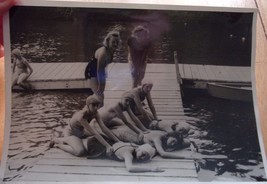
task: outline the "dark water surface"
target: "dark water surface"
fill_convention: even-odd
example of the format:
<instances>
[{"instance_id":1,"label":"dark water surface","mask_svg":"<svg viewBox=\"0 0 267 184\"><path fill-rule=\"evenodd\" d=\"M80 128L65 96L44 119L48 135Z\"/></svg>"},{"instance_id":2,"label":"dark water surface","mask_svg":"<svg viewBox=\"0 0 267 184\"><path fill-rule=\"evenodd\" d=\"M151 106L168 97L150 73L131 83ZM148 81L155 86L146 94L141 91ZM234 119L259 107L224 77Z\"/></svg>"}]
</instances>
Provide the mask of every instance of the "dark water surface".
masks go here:
<instances>
[{"instance_id":1,"label":"dark water surface","mask_svg":"<svg viewBox=\"0 0 267 184\"><path fill-rule=\"evenodd\" d=\"M203 149L203 154L221 154L227 156L227 159L209 159L198 161L201 168L199 174L200 179L204 181L213 180L226 181L231 179L235 180L239 180L241 179L245 181L266 179L262 163L261 151L259 146L257 130L253 104L249 103L234 101L219 99L211 97L205 94L186 93L183 102L187 115L199 119L196 123L197 128L201 133L197 136L196 136L199 142L200 149Z\"/></svg>"}]
</instances>

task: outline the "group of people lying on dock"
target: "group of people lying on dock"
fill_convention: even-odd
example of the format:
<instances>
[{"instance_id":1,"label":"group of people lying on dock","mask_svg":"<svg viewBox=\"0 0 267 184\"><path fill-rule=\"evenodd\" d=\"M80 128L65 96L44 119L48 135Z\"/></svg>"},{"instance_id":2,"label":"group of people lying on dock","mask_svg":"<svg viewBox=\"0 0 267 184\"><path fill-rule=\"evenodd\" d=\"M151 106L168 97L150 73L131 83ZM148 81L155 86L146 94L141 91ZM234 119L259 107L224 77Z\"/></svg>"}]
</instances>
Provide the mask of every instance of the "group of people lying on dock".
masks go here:
<instances>
[{"instance_id":1,"label":"group of people lying on dock","mask_svg":"<svg viewBox=\"0 0 267 184\"><path fill-rule=\"evenodd\" d=\"M191 146L190 143L186 138L190 130L190 126L184 122L177 123L166 122L159 120L150 94L153 84L151 83L146 83L138 87L132 89L123 93L120 100L114 105L108 108L102 107L100 110L101 100L96 94L90 96L86 99L86 103L83 109L75 113L70 120L66 128L64 137L57 137L52 139L50 143L50 147L55 147L63 150L76 156L88 156L88 158L97 157L105 151L106 156L120 160L124 160L126 167L129 172L157 172L164 171L156 167L155 168L137 167L132 164L133 160L145 162L149 161L157 154L164 158L193 159L189 156L185 157L171 151ZM92 155L97 149L101 150L98 155ZM144 102L146 99L149 110L145 109Z\"/></svg>"}]
</instances>

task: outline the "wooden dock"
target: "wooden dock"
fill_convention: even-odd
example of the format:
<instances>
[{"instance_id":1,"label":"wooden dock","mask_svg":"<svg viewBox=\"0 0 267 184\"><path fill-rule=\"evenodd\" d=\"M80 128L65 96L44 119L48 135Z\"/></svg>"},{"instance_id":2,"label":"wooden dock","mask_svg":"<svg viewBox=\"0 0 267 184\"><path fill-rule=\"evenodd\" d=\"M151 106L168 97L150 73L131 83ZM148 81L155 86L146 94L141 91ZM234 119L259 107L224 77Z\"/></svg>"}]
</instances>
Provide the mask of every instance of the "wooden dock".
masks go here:
<instances>
[{"instance_id":1,"label":"wooden dock","mask_svg":"<svg viewBox=\"0 0 267 184\"><path fill-rule=\"evenodd\" d=\"M150 172L144 173L129 173L126 169L123 162L116 161L108 159L88 159L84 157L77 157L55 148L53 148L45 154L43 158L20 179L20 181L29 182L29 181L54 182L64 182L99 181L113 182L126 181L158 181L162 182L167 181L198 181L194 161L190 160L167 159L163 159L157 156L151 162L147 163L135 163L136 165L148 167L153 167L158 166L166 171L157 173L159 172L154 173Z\"/></svg>"},{"instance_id":2,"label":"wooden dock","mask_svg":"<svg viewBox=\"0 0 267 184\"><path fill-rule=\"evenodd\" d=\"M135 181L198 181L197 173L194 160L168 159L163 159L157 156L149 163L143 164L146 166L158 166L164 169L166 172L158 173L128 173L123 162L121 162L105 159L88 159L73 156L58 149L54 148L46 152L44 156L30 169L27 172L19 181L29 182L30 181L66 181ZM175 68L174 64L148 64L145 80L154 82L154 86L152 90L152 97L159 117L163 120L172 120L176 121L180 120L193 119L185 116L180 92L180 88L177 82ZM112 102L120 100L120 97L123 92L131 88L131 79L128 64L110 64L108 71L108 75L107 84L105 92L105 106L109 106ZM70 66L66 66L65 72L57 73L65 66L60 66L60 70L53 66L61 64L43 64L39 66L36 64L31 64L36 72L38 68L44 72L40 72L34 73L30 80L34 83L37 81L49 81L53 82L53 79L59 79L60 74L66 74L61 80L65 82L70 80L83 82L83 73L84 63L77 63ZM50 72L50 74L44 74L50 67L58 71L56 72ZM178 154L184 154L188 156L192 151L184 150ZM37 73L41 74L43 80L39 79ZM74 73L69 71L71 68L78 72ZM77 85L74 86L70 85L67 87L77 87ZM41 84L35 84L41 88ZM41 68L46 66L46 70Z\"/></svg>"},{"instance_id":3,"label":"wooden dock","mask_svg":"<svg viewBox=\"0 0 267 184\"><path fill-rule=\"evenodd\" d=\"M29 80L36 90L65 89L78 89L89 88L89 83L84 78L84 71L87 63L31 63L34 73L30 76ZM251 83L251 68L249 67L228 66L210 65L182 64L178 64L179 71L183 81L196 81L201 83L214 82L222 82L245 83ZM125 74L129 74L129 68L127 63L113 63L109 65L109 77L107 83L107 90L113 90L117 89L124 90L129 89L131 83L129 77L125 79ZM149 80L156 81L158 85L155 85L155 88L165 89L165 91L169 91L169 89L177 89L177 86L171 86L161 80L176 80L176 76L168 72L168 66L166 69L165 64L148 64L146 76ZM117 96L121 94L116 92ZM175 65L171 65L175 69Z\"/></svg>"}]
</instances>

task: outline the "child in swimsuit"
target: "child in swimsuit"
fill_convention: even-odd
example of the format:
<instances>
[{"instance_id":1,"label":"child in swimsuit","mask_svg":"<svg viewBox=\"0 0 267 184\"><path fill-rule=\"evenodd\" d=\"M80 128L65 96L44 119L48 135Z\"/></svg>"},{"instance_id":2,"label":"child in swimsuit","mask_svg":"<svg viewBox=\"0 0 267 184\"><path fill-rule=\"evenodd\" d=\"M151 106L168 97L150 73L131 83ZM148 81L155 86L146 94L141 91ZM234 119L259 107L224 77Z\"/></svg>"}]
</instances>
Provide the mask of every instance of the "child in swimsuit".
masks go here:
<instances>
[{"instance_id":1,"label":"child in swimsuit","mask_svg":"<svg viewBox=\"0 0 267 184\"><path fill-rule=\"evenodd\" d=\"M89 123L97 122L100 128L108 138L116 142L120 140L105 126L100 117L97 111L101 102L101 101L97 95L90 95L86 100L86 104L83 109L75 113L72 117L66 130L65 136L60 138L56 138L51 141L50 147L57 147L76 156L80 156L84 155L85 151L82 143L82 139L91 135L95 136L100 143L106 147L108 153L111 153L111 147L99 132L92 127Z\"/></svg>"},{"instance_id":2,"label":"child in swimsuit","mask_svg":"<svg viewBox=\"0 0 267 184\"><path fill-rule=\"evenodd\" d=\"M122 98L127 98L131 99L131 105L130 103L131 109L135 115L136 115L146 128L148 128L150 123L153 121L159 121L157 115L151 96L151 93L150 93L153 86L153 84L148 82L143 84L140 87L134 88L126 92L122 95ZM151 113L145 110L142 103L145 99L147 100L149 108L151 112ZM139 127L137 127L141 129L143 128Z\"/></svg>"},{"instance_id":3,"label":"child in swimsuit","mask_svg":"<svg viewBox=\"0 0 267 184\"><path fill-rule=\"evenodd\" d=\"M27 79L29 78L33 71L32 67L30 65L27 60L23 57L22 56L21 52L19 49L15 49L12 51L12 55L14 58L13 75L12 87L17 84L18 85L25 89L30 89L31 87L29 83L26 83Z\"/></svg>"}]
</instances>

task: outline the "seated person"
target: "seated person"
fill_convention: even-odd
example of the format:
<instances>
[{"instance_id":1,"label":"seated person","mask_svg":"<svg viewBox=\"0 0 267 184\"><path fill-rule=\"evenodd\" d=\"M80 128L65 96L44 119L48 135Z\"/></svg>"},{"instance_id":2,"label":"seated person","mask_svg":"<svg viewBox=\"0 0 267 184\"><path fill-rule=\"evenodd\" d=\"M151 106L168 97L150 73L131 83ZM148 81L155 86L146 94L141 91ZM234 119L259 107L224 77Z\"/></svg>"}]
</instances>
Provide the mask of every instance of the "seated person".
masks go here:
<instances>
[{"instance_id":1,"label":"seated person","mask_svg":"<svg viewBox=\"0 0 267 184\"><path fill-rule=\"evenodd\" d=\"M12 55L14 59L13 71L13 75L12 88L14 85L18 85L20 86L24 89L31 89L31 88L30 84L26 82L28 78L29 78L33 71L32 67L30 65L27 60L23 57L21 52L19 49L15 49L12 51Z\"/></svg>"}]
</instances>

